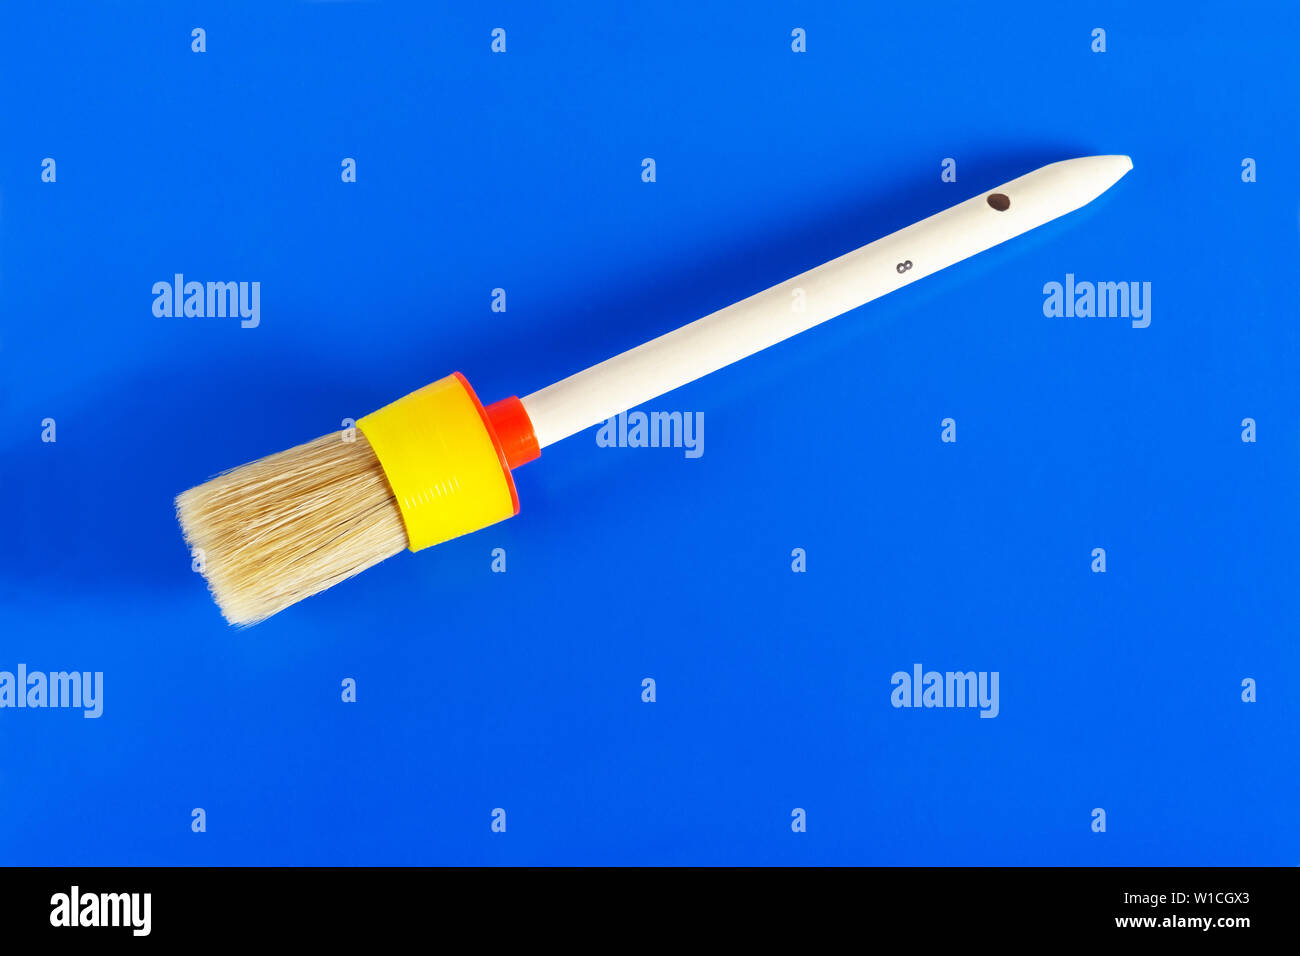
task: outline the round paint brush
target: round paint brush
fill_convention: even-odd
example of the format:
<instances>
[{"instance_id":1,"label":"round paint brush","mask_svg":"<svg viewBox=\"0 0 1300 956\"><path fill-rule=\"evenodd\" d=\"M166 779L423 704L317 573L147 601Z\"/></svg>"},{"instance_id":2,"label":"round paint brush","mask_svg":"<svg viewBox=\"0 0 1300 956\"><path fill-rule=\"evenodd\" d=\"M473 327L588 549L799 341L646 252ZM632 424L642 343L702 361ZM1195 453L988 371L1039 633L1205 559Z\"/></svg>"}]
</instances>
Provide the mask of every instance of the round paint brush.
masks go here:
<instances>
[{"instance_id":1,"label":"round paint brush","mask_svg":"<svg viewBox=\"0 0 1300 956\"><path fill-rule=\"evenodd\" d=\"M216 601L231 624L252 624L408 548L415 551L482 528L519 513L512 470L538 457L540 449L1083 206L1108 189L1133 167L1128 156L1104 154L1049 164L522 398L510 397L484 407L462 374L454 373L359 419L355 432L337 432L224 473L176 497L176 511L187 542L202 558L202 568ZM802 290L802 310L793 308L796 290Z\"/></svg>"}]
</instances>

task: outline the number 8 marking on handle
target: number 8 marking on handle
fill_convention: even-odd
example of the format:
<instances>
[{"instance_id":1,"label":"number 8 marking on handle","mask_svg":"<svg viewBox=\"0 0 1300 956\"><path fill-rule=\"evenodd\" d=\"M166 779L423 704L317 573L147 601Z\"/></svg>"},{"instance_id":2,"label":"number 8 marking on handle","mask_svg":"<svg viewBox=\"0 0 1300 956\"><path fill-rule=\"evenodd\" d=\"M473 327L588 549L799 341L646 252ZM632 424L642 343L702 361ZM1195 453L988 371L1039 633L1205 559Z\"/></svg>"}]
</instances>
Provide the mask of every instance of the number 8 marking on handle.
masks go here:
<instances>
[{"instance_id":1,"label":"number 8 marking on handle","mask_svg":"<svg viewBox=\"0 0 1300 956\"><path fill-rule=\"evenodd\" d=\"M912 268L914 264L909 260L904 260L906 261L896 264L896 271L901 274Z\"/></svg>"}]
</instances>

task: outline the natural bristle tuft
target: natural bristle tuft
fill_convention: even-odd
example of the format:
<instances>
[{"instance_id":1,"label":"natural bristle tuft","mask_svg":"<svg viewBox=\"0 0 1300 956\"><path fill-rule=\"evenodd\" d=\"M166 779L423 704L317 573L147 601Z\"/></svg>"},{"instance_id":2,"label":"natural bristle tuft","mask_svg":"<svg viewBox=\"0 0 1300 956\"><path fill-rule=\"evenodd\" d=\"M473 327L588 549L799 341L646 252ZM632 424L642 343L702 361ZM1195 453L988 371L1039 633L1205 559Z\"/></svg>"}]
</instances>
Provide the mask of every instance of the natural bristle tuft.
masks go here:
<instances>
[{"instance_id":1,"label":"natural bristle tuft","mask_svg":"<svg viewBox=\"0 0 1300 956\"><path fill-rule=\"evenodd\" d=\"M176 497L177 516L189 547L201 554L202 569L216 602L230 623L250 625L356 574L403 550L407 545L406 529L388 481L371 447L360 430L333 434L233 469Z\"/></svg>"}]
</instances>

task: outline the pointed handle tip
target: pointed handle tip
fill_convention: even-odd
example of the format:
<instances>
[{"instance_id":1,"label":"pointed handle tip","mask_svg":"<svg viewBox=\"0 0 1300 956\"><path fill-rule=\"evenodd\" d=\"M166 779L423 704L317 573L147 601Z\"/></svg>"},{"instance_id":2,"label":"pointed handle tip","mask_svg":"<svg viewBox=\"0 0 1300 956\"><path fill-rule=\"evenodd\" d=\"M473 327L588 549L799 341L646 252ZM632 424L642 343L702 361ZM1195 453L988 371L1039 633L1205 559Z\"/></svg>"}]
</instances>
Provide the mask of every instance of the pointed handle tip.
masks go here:
<instances>
[{"instance_id":1,"label":"pointed handle tip","mask_svg":"<svg viewBox=\"0 0 1300 956\"><path fill-rule=\"evenodd\" d=\"M1049 166L1044 169L1059 168L1064 175L1064 182L1070 183L1068 188L1081 205L1092 201L1107 191L1133 168L1132 158L1124 154L1105 154L1081 157Z\"/></svg>"},{"instance_id":2,"label":"pointed handle tip","mask_svg":"<svg viewBox=\"0 0 1300 956\"><path fill-rule=\"evenodd\" d=\"M1088 157L1088 159L1093 161L1098 177L1107 179L1107 189L1134 168L1131 157L1125 154L1111 154Z\"/></svg>"}]
</instances>

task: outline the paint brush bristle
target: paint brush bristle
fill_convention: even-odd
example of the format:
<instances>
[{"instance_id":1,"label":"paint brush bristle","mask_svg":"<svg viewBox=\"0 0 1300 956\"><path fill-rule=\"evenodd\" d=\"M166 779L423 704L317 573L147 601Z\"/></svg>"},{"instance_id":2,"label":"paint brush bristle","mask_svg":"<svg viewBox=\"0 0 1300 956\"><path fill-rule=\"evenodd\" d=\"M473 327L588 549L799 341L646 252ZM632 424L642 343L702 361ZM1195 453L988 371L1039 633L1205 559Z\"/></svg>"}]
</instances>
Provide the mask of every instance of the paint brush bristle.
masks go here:
<instances>
[{"instance_id":1,"label":"paint brush bristle","mask_svg":"<svg viewBox=\"0 0 1300 956\"><path fill-rule=\"evenodd\" d=\"M189 547L201 554L203 574L222 613L233 624L250 625L360 572L406 548L408 541L401 514L384 471L363 434L355 429L347 433L337 432L223 473L175 498L177 516Z\"/></svg>"}]
</instances>

